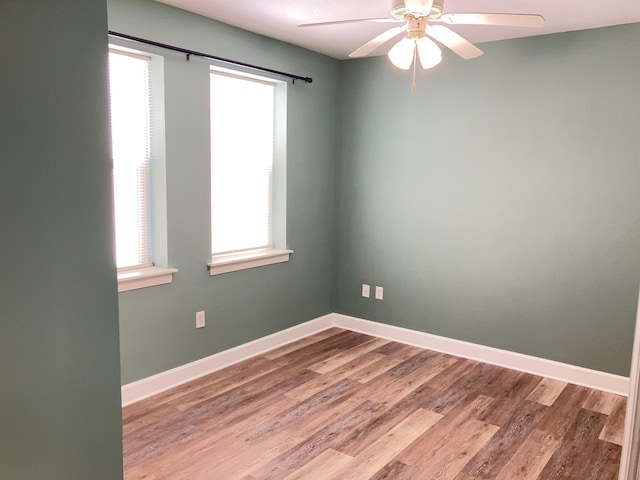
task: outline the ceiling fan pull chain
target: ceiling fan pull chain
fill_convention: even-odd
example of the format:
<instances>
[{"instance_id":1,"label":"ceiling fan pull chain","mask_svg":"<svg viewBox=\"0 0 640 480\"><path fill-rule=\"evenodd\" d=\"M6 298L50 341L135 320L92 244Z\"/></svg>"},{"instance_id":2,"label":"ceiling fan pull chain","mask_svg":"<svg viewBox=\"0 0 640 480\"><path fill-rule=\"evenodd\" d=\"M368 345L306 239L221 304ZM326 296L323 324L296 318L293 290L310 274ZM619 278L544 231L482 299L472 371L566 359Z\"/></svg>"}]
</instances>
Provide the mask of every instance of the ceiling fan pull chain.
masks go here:
<instances>
[{"instance_id":1,"label":"ceiling fan pull chain","mask_svg":"<svg viewBox=\"0 0 640 480\"><path fill-rule=\"evenodd\" d=\"M416 92L416 75L417 49L418 48L414 47L413 56L413 79L412 83L411 92L414 93Z\"/></svg>"}]
</instances>

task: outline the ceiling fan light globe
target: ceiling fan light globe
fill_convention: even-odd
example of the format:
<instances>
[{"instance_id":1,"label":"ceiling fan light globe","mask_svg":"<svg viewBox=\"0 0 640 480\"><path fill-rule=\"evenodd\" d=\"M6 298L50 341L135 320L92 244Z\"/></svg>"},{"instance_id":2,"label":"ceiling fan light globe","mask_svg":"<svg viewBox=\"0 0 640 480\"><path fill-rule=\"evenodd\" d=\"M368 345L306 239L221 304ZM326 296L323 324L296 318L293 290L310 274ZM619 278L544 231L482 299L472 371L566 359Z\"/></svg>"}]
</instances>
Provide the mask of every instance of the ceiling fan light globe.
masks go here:
<instances>
[{"instance_id":1,"label":"ceiling fan light globe","mask_svg":"<svg viewBox=\"0 0 640 480\"><path fill-rule=\"evenodd\" d=\"M425 70L433 68L443 61L441 56L438 57L430 57L427 59L423 59L423 57L420 58L420 62L422 66L423 70Z\"/></svg>"},{"instance_id":2,"label":"ceiling fan light globe","mask_svg":"<svg viewBox=\"0 0 640 480\"><path fill-rule=\"evenodd\" d=\"M429 69L434 67L442 61L442 54L441 50L435 42L426 37L422 37L416 41L416 46L420 60L423 69Z\"/></svg>"},{"instance_id":3,"label":"ceiling fan light globe","mask_svg":"<svg viewBox=\"0 0 640 480\"><path fill-rule=\"evenodd\" d=\"M408 70L413 62L414 54L414 50L416 46L414 41L406 37L405 37L393 46L388 53L388 56L391 62L397 67L404 70Z\"/></svg>"}]
</instances>

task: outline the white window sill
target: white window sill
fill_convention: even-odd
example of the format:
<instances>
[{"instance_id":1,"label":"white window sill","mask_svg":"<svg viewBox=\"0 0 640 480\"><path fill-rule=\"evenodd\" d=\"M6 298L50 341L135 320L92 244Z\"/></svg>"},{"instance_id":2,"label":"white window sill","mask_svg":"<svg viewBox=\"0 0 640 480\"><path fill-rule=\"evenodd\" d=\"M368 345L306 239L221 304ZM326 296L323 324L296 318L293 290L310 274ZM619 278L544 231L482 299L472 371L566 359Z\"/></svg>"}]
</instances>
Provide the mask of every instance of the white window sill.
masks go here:
<instances>
[{"instance_id":1,"label":"white window sill","mask_svg":"<svg viewBox=\"0 0 640 480\"><path fill-rule=\"evenodd\" d=\"M179 271L173 268L166 268L151 266L149 267L143 267L136 269L129 269L119 271L117 276L118 280L118 292L122 292L149 287L172 283L173 274Z\"/></svg>"},{"instance_id":2,"label":"white window sill","mask_svg":"<svg viewBox=\"0 0 640 480\"><path fill-rule=\"evenodd\" d=\"M215 275L273 264L287 262L293 250L264 249L256 251L231 254L216 255L212 256L212 261L208 264L210 275Z\"/></svg>"}]
</instances>

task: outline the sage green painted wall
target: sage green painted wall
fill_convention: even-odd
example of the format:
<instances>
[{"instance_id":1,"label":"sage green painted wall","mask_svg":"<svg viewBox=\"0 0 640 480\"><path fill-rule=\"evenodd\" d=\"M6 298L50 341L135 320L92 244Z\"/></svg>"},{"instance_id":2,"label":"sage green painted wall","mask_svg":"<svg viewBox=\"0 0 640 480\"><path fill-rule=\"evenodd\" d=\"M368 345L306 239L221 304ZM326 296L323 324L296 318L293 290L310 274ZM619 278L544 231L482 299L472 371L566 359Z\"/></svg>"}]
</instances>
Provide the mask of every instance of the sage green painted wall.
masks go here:
<instances>
[{"instance_id":1,"label":"sage green painted wall","mask_svg":"<svg viewBox=\"0 0 640 480\"><path fill-rule=\"evenodd\" d=\"M416 94L410 94L411 74L392 68L384 57L345 62L341 82L341 130L337 190L336 311L349 315L628 376L640 275L640 67L640 23L618 27L482 44L486 55L466 62L447 52L439 68L419 75ZM384 286L383 302L360 297L361 283Z\"/></svg>"},{"instance_id":2,"label":"sage green painted wall","mask_svg":"<svg viewBox=\"0 0 640 480\"><path fill-rule=\"evenodd\" d=\"M151 1L109 0L109 29L128 34L314 78L313 84L296 83L288 86L287 199L287 246L295 251L288 263L210 277L206 265L210 255L209 211L208 64L197 58L187 62L183 56L165 52L168 249L169 266L180 269L171 284L119 294L122 370L122 382L127 383L178 366L332 312L334 193L337 107L338 61ZM195 330L195 311L205 310L207 326L201 330Z\"/></svg>"},{"instance_id":3,"label":"sage green painted wall","mask_svg":"<svg viewBox=\"0 0 640 480\"><path fill-rule=\"evenodd\" d=\"M111 201L111 169L108 135L106 5L104 0L17 1L7 0L0 3L0 242L2 256L0 290L0 479L18 480L122 479L121 419L116 276L113 251Z\"/></svg>"},{"instance_id":4,"label":"sage green painted wall","mask_svg":"<svg viewBox=\"0 0 640 480\"><path fill-rule=\"evenodd\" d=\"M410 74L392 69L384 58L341 62L147 0L109 0L109 29L313 77L314 84L288 86L288 246L296 251L288 263L210 278L205 266L209 255L206 62L165 53L168 244L169 266L178 268L173 284L119 294L123 384L187 363L333 311L624 375L628 372L640 267L638 214L640 169L636 86L640 72L633 60L639 51L638 25L484 44L485 57L465 62L448 53L441 67L418 76L418 93L409 94ZM383 303L359 297L362 282L386 287ZM208 325L203 331L194 329L194 313L205 309Z\"/></svg>"}]
</instances>

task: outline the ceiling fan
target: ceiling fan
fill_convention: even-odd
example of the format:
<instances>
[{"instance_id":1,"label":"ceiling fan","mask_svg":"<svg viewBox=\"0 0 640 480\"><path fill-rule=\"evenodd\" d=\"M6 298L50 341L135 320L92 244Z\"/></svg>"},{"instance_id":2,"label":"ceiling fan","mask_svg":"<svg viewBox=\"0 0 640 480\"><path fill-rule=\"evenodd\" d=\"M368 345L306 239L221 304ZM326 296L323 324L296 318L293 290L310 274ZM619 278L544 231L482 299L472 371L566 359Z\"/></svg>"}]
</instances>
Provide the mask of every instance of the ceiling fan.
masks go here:
<instances>
[{"instance_id":1,"label":"ceiling fan","mask_svg":"<svg viewBox=\"0 0 640 480\"><path fill-rule=\"evenodd\" d=\"M354 58L367 56L380 46L404 32L407 34L389 50L388 57L395 66L407 70L414 64L414 74L416 57L419 57L423 69L433 68L441 62L442 56L440 48L432 39L445 46L466 60L483 55L483 51L445 25L486 25L520 27L543 27L545 22L541 15L529 14L485 13L443 13L444 0L392 0L391 18L369 18L324 22L298 25L301 27L312 27L356 23L395 23L404 22L404 24L385 31L352 52L349 56Z\"/></svg>"}]
</instances>

